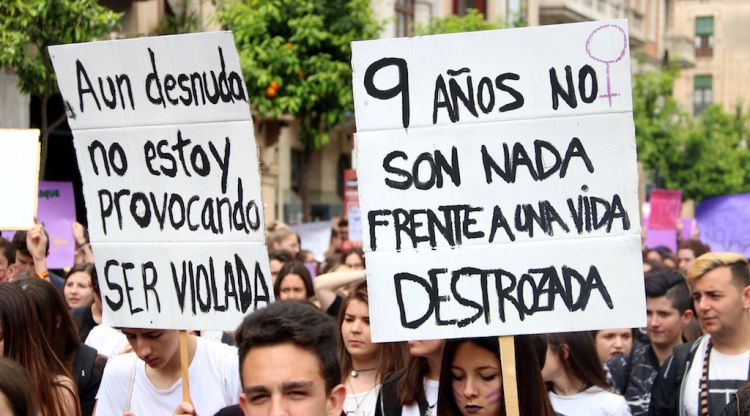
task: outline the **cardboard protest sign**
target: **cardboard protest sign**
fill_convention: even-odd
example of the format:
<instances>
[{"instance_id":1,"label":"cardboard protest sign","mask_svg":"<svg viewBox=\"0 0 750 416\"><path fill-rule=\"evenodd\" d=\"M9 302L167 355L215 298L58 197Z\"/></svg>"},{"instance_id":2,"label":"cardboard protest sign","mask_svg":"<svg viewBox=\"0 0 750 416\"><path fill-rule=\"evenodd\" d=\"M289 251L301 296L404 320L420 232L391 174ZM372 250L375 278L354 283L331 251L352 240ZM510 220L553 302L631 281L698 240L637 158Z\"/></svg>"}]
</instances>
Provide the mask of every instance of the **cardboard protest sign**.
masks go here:
<instances>
[{"instance_id":1,"label":"cardboard protest sign","mask_svg":"<svg viewBox=\"0 0 750 416\"><path fill-rule=\"evenodd\" d=\"M357 162L363 241L367 256L372 336L377 342L570 331L645 325L637 184L637 170L631 98L626 21L611 21L353 43L355 116L357 124Z\"/></svg>"},{"instance_id":2,"label":"cardboard protest sign","mask_svg":"<svg viewBox=\"0 0 750 416\"><path fill-rule=\"evenodd\" d=\"M316 222L299 224L291 226L292 230L300 237L301 245L301 249L310 250L313 254L316 260L321 262L325 260L325 253L329 246L331 239L331 231L332 227L330 221L320 221Z\"/></svg>"},{"instance_id":3,"label":"cardboard protest sign","mask_svg":"<svg viewBox=\"0 0 750 416\"><path fill-rule=\"evenodd\" d=\"M344 186L344 209L345 215L348 221L348 240L355 241L361 241L362 236L360 215L359 198L357 175L357 171L353 169L348 169L343 172Z\"/></svg>"},{"instance_id":4,"label":"cardboard protest sign","mask_svg":"<svg viewBox=\"0 0 750 416\"><path fill-rule=\"evenodd\" d=\"M231 32L209 33L56 46L49 48L73 133L79 167L82 174L91 241L95 253L105 311L105 324L124 327L233 330L245 314L273 301L264 235L263 212L257 154L247 92Z\"/></svg>"},{"instance_id":5,"label":"cardboard protest sign","mask_svg":"<svg viewBox=\"0 0 750 416\"><path fill-rule=\"evenodd\" d=\"M674 253L676 253L678 249L677 242L677 231L673 229L672 230L666 229L648 229L646 235L646 239L644 243L645 247L650 248L655 248L661 246L667 247Z\"/></svg>"},{"instance_id":6,"label":"cardboard protest sign","mask_svg":"<svg viewBox=\"0 0 750 416\"><path fill-rule=\"evenodd\" d=\"M719 252L727 251L740 253L746 257L750 257L750 193L743 194L725 195L705 200L699 204L696 213L696 218L700 232L700 240L710 246L712 251Z\"/></svg>"},{"instance_id":7,"label":"cardboard protest sign","mask_svg":"<svg viewBox=\"0 0 750 416\"><path fill-rule=\"evenodd\" d=\"M73 256L75 248L75 243L72 231L72 224L76 219L75 202L72 182L62 182L40 181L39 186L39 198L38 217L49 234L50 246L49 254L47 258L47 267L52 268L70 268L73 264Z\"/></svg>"},{"instance_id":8,"label":"cardboard protest sign","mask_svg":"<svg viewBox=\"0 0 750 416\"><path fill-rule=\"evenodd\" d=\"M680 217L680 212L682 204L682 190L653 189L650 194L650 204L649 229L661 229L676 230L676 222Z\"/></svg>"},{"instance_id":9,"label":"cardboard protest sign","mask_svg":"<svg viewBox=\"0 0 750 416\"><path fill-rule=\"evenodd\" d=\"M13 201L0 204L0 230L21 230L30 229L34 224L34 219L37 209L37 196L39 161L39 130L33 129L26 130L18 129L0 129L0 188L5 196L5 201Z\"/></svg>"},{"instance_id":10,"label":"cardboard protest sign","mask_svg":"<svg viewBox=\"0 0 750 416\"><path fill-rule=\"evenodd\" d=\"M74 237L72 231L72 224L76 219L75 204L73 186L72 182L38 181L38 197L37 218L43 225L49 236L49 253L47 257L47 266L51 269L63 269L70 268L73 264L73 258L75 247ZM13 239L14 231L2 233L6 239Z\"/></svg>"}]
</instances>

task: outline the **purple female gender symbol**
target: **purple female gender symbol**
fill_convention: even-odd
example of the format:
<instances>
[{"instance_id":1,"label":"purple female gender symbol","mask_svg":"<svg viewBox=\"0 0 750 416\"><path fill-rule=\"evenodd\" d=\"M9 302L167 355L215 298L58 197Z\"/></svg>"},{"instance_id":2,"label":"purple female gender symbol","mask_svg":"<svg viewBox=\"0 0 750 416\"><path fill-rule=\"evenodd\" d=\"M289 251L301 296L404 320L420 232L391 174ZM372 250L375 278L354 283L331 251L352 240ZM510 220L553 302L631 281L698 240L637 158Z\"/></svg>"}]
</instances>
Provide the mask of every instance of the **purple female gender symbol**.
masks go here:
<instances>
[{"instance_id":1,"label":"purple female gender symbol","mask_svg":"<svg viewBox=\"0 0 750 416\"><path fill-rule=\"evenodd\" d=\"M597 28L590 34L586 42L586 50L588 55L593 59L598 62L604 63L606 67L607 85L607 90L606 94L600 95L599 98L607 98L611 108L612 104L612 98L621 95L618 93L613 93L611 89L610 69L610 65L621 60L623 57L627 48L627 36L622 28L613 24L607 24L609 25L604 25ZM591 44L596 34L608 28L615 28L622 36L622 49L619 51L617 56L611 59L606 59L610 57L595 56L591 49ZM603 32L612 32L612 30L607 30ZM617 35L616 31L614 34Z\"/></svg>"}]
</instances>

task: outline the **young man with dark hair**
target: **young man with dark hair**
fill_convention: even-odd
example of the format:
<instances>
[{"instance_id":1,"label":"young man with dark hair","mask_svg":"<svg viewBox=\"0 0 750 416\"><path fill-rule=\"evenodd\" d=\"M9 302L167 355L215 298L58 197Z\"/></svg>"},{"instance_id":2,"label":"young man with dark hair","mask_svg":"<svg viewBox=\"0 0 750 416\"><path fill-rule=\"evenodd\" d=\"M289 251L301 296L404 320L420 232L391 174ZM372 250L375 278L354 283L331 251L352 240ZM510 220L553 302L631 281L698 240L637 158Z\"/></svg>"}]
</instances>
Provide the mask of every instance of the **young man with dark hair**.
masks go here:
<instances>
[{"instance_id":1,"label":"young man with dark hair","mask_svg":"<svg viewBox=\"0 0 750 416\"><path fill-rule=\"evenodd\" d=\"M340 382L340 368L336 353L336 330L332 319L309 303L293 301L272 304L249 315L238 328L236 336L240 362L240 374L243 391L239 398L242 413L246 416L284 415L291 416L341 416L346 393L345 388ZM176 414L195 414L192 406L183 402L177 409ZM240 414L236 407L222 410L219 414L226 415Z\"/></svg>"},{"instance_id":2,"label":"young man with dark hair","mask_svg":"<svg viewBox=\"0 0 750 416\"><path fill-rule=\"evenodd\" d=\"M710 252L710 247L707 245L696 239L689 239L680 242L678 246L677 256L679 261L678 265L679 269L686 273L687 271L692 265L695 259L706 253Z\"/></svg>"},{"instance_id":3,"label":"young man with dark hair","mask_svg":"<svg viewBox=\"0 0 750 416\"><path fill-rule=\"evenodd\" d=\"M121 328L134 352L111 358L106 366L97 396L96 415L120 415L129 412L136 416L169 414L182 399L182 387L179 330ZM239 379L236 348L188 334L188 368L190 380L190 395L194 405L200 415L211 415L225 407L237 403L241 391Z\"/></svg>"},{"instance_id":4,"label":"young man with dark hair","mask_svg":"<svg viewBox=\"0 0 750 416\"><path fill-rule=\"evenodd\" d=\"M20 231L15 234L13 238L13 244L15 248L15 260L14 265L15 271L28 270L34 273L38 277L50 281L58 290L62 291L64 287L64 279L61 277L49 272L46 261L49 254L49 237L42 224L37 224L27 231Z\"/></svg>"},{"instance_id":5,"label":"young man with dark hair","mask_svg":"<svg viewBox=\"0 0 750 416\"><path fill-rule=\"evenodd\" d=\"M687 279L691 286L695 310L702 328L707 334L691 343L675 347L673 354L662 367L656 379L652 392L650 408L650 415L719 415L736 390L750 379L750 271L747 259L739 253L707 253L697 259L688 271Z\"/></svg>"},{"instance_id":6,"label":"young man with dark hair","mask_svg":"<svg viewBox=\"0 0 750 416\"><path fill-rule=\"evenodd\" d=\"M610 384L625 397L634 416L647 415L652 385L660 367L672 353L674 347L682 343L682 330L692 318L690 293L684 278L679 272L672 270L658 271L645 280L646 302L648 343L635 343L629 355L621 355L610 360L605 364Z\"/></svg>"}]
</instances>

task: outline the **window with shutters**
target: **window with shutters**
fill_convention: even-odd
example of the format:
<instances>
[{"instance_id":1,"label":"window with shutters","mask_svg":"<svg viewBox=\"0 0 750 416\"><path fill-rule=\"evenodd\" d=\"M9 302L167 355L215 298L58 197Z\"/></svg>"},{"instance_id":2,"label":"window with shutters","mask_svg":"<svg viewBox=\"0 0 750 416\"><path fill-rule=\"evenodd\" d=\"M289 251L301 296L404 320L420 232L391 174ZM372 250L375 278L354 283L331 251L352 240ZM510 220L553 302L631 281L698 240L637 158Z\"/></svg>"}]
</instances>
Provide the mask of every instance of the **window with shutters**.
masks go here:
<instances>
[{"instance_id":1,"label":"window with shutters","mask_svg":"<svg viewBox=\"0 0 750 416\"><path fill-rule=\"evenodd\" d=\"M710 57L713 55L714 33L714 21L713 16L705 16L701 17L697 17L695 21L695 51L696 57Z\"/></svg>"},{"instance_id":2,"label":"window with shutters","mask_svg":"<svg viewBox=\"0 0 750 416\"><path fill-rule=\"evenodd\" d=\"M481 14L486 16L486 0L453 0L453 11L455 15L462 16L466 15L468 9L474 9L478 10Z\"/></svg>"},{"instance_id":3,"label":"window with shutters","mask_svg":"<svg viewBox=\"0 0 750 416\"><path fill-rule=\"evenodd\" d=\"M693 111L695 115L702 113L707 107L713 103L712 82L712 75L696 75L694 78L693 105Z\"/></svg>"},{"instance_id":4,"label":"window with shutters","mask_svg":"<svg viewBox=\"0 0 750 416\"><path fill-rule=\"evenodd\" d=\"M414 0L396 0L395 4L396 26L396 37L405 37L413 35L414 17L415 14L414 9Z\"/></svg>"}]
</instances>

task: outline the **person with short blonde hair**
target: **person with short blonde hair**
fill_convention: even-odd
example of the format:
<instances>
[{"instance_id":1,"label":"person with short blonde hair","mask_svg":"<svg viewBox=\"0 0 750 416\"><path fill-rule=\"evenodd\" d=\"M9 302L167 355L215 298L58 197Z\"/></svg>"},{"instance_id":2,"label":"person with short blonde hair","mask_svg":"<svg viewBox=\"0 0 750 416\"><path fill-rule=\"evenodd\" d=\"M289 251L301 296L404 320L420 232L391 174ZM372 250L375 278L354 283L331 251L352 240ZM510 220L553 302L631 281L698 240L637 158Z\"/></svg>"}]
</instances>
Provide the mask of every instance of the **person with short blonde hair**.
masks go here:
<instances>
[{"instance_id":1,"label":"person with short blonde hair","mask_svg":"<svg viewBox=\"0 0 750 416\"><path fill-rule=\"evenodd\" d=\"M698 257L687 271L687 279L689 284L693 285L695 281L701 278L710 272L721 267L727 267L731 273L732 279L738 286L744 287L750 285L750 270L748 267L748 261L743 255L736 253L727 252L723 253L707 253Z\"/></svg>"},{"instance_id":2,"label":"person with short blonde hair","mask_svg":"<svg viewBox=\"0 0 750 416\"><path fill-rule=\"evenodd\" d=\"M733 392L750 379L750 272L748 260L739 253L706 253L695 260L687 273L687 279L690 284L695 311L705 335L693 342L675 347L672 357L662 367L652 391L651 415L719 415L731 397Z\"/></svg>"}]
</instances>

